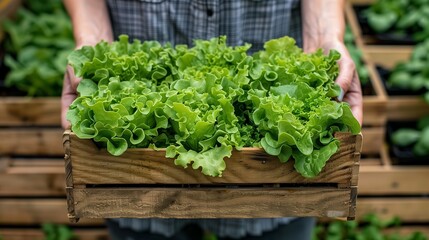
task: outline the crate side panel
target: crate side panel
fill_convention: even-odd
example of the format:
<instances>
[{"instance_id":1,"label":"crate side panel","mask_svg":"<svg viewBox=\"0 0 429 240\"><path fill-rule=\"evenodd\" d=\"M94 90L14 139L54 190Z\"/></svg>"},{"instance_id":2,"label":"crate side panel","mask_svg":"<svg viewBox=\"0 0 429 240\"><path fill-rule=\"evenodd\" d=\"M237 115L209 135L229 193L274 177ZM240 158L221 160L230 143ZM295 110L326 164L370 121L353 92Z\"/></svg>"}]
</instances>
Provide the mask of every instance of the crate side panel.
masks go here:
<instances>
[{"instance_id":1,"label":"crate side panel","mask_svg":"<svg viewBox=\"0 0 429 240\"><path fill-rule=\"evenodd\" d=\"M230 159L226 159L227 167L222 177L209 177L204 175L198 170L194 170L190 167L185 169L174 164L173 159L165 159L165 151L155 151L148 149L130 149L119 157L112 156L105 151L99 149L89 140L81 140L71 133L70 140L71 158L74 184L119 184L123 183L130 184L183 184L226 183L303 183L314 182L350 184L352 176L352 169L359 160L355 155L357 145L360 145L361 137L353 136L349 134L338 134L341 144L340 150L327 163L323 171L318 177L311 179L303 177L294 170L293 161L282 164L277 158L267 155L260 149L246 149L242 151L235 151Z\"/></svg>"},{"instance_id":2,"label":"crate side panel","mask_svg":"<svg viewBox=\"0 0 429 240\"><path fill-rule=\"evenodd\" d=\"M317 188L295 189L263 189L259 188L249 189L208 189L154 188L124 189L105 188L101 189L74 189L75 210L76 218L126 217L149 218L153 217L160 218L242 218L265 217L306 216L347 217L349 213L351 189L327 189Z\"/></svg>"}]
</instances>

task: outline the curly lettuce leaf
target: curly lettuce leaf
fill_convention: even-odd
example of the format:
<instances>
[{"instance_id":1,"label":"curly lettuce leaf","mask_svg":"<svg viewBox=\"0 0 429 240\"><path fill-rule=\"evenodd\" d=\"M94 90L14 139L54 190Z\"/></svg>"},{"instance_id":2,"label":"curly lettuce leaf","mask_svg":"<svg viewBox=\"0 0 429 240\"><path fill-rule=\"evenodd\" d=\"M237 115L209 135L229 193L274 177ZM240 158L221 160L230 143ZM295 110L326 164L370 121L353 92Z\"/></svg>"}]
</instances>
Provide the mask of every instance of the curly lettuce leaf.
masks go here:
<instances>
[{"instance_id":1,"label":"curly lettuce leaf","mask_svg":"<svg viewBox=\"0 0 429 240\"><path fill-rule=\"evenodd\" d=\"M337 62L340 56L335 50L326 55L321 51L306 55L295 44L294 40L286 37L269 41L265 44L266 49L251 56L247 55L248 45L233 47L227 46L225 36L208 40L196 40L194 47L164 45L151 41L129 43L127 36L121 36L119 40L110 44L102 42L93 47L84 47L71 53L69 60L77 75L83 79L78 88L79 96L70 107L67 117L71 123L73 132L80 138L92 139L113 155L120 155L131 147L151 148L156 149L167 148L166 157L173 158L176 165L198 169L208 176L221 176L226 167L225 158L231 156L232 149L255 146L263 148L267 153L278 157L282 163L294 157L296 170L306 177L314 177L321 171L326 162L338 149L338 141L334 137L335 131L350 131L357 134L361 128L351 113L349 105L331 100L339 94L339 88L334 82L338 72Z\"/></svg>"}]
</instances>

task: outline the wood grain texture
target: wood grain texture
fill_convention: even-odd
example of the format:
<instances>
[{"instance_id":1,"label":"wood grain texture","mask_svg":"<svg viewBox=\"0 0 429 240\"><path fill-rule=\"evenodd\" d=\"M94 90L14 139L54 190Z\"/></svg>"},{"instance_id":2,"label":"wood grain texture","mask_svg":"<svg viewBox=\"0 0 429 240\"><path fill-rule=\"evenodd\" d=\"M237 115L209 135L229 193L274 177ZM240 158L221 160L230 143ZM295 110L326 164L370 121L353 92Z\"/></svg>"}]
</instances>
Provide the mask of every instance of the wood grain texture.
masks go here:
<instances>
[{"instance_id":1,"label":"wood grain texture","mask_svg":"<svg viewBox=\"0 0 429 240\"><path fill-rule=\"evenodd\" d=\"M429 198L422 197L408 198L383 198L359 198L357 202L357 210L356 217L359 219L365 215L369 213L373 213L377 214L380 218L385 219L390 219L396 216L400 218L402 222L410 222L414 223L421 222L429 223Z\"/></svg>"},{"instance_id":2,"label":"wood grain texture","mask_svg":"<svg viewBox=\"0 0 429 240\"><path fill-rule=\"evenodd\" d=\"M387 168L380 166L360 166L359 187L359 195L414 195L429 194L429 166L394 166Z\"/></svg>"},{"instance_id":3,"label":"wood grain texture","mask_svg":"<svg viewBox=\"0 0 429 240\"><path fill-rule=\"evenodd\" d=\"M385 45L387 46L381 45L365 45L362 49L365 54L366 54L373 64L381 66L385 68L390 69L394 68L398 63L408 61L414 47L412 46L393 46Z\"/></svg>"},{"instance_id":4,"label":"wood grain texture","mask_svg":"<svg viewBox=\"0 0 429 240\"><path fill-rule=\"evenodd\" d=\"M60 126L61 106L59 97L43 97L39 98L21 97L0 97L0 126Z\"/></svg>"},{"instance_id":5,"label":"wood grain texture","mask_svg":"<svg viewBox=\"0 0 429 240\"><path fill-rule=\"evenodd\" d=\"M193 189L173 188L129 188L125 189L107 188L74 189L75 210L78 217L83 218L120 217L128 217L147 218L151 217L162 218L241 218L264 217L309 216L344 217L349 216L350 198L350 189L327 189L307 188L303 189L285 188L266 189L256 188L240 189L226 188L220 189L206 188Z\"/></svg>"},{"instance_id":6,"label":"wood grain texture","mask_svg":"<svg viewBox=\"0 0 429 240\"><path fill-rule=\"evenodd\" d=\"M429 115L429 104L424 101L423 97L419 96L391 96L388 101L387 108L387 118L390 120L397 120L402 121L400 120L406 121L408 120L413 121L425 116Z\"/></svg>"},{"instance_id":7,"label":"wood grain texture","mask_svg":"<svg viewBox=\"0 0 429 240\"><path fill-rule=\"evenodd\" d=\"M381 148L383 147L385 136L385 128L383 127L363 127L362 130L363 141L362 154L375 154L380 153Z\"/></svg>"},{"instance_id":8,"label":"wood grain texture","mask_svg":"<svg viewBox=\"0 0 429 240\"><path fill-rule=\"evenodd\" d=\"M65 198L42 199L32 198L28 199L22 198L0 198L0 225L18 225L20 226L37 225L41 223L49 222L59 224L70 224L67 215L67 206ZM104 226L104 220L100 219L82 219L79 225L96 226Z\"/></svg>"},{"instance_id":9,"label":"wood grain texture","mask_svg":"<svg viewBox=\"0 0 429 240\"><path fill-rule=\"evenodd\" d=\"M65 190L64 173L59 173L55 174L51 173L27 173L23 174L0 174L0 196L65 196Z\"/></svg>"},{"instance_id":10,"label":"wood grain texture","mask_svg":"<svg viewBox=\"0 0 429 240\"><path fill-rule=\"evenodd\" d=\"M5 172L0 172L0 196L24 196L28 197L33 196L65 196L65 184L64 163L62 159L51 159L47 160L43 159L2 159L1 161L8 160L10 164Z\"/></svg>"},{"instance_id":11,"label":"wood grain texture","mask_svg":"<svg viewBox=\"0 0 429 240\"><path fill-rule=\"evenodd\" d=\"M6 240L44 240L46 239L42 229L38 228L21 228L17 229L13 228L0 228L0 235ZM98 228L80 229L72 228L73 233L76 235L79 240L108 240L110 239L108 231L106 228Z\"/></svg>"},{"instance_id":12,"label":"wood grain texture","mask_svg":"<svg viewBox=\"0 0 429 240\"><path fill-rule=\"evenodd\" d=\"M196 184L219 183L294 183L336 183L350 185L354 165L358 164L362 139L360 135L354 136L347 134L339 133L338 137L341 142L340 150L327 163L321 174L317 177L312 179L304 178L293 169L293 161L283 164L276 158L266 154L260 149L246 149L242 151L234 151L232 157L226 160L227 167L222 177L209 177L204 175L198 170L194 170L189 167L185 169L175 165L172 159L165 159L165 151L156 151L148 149L129 149L122 155L118 157L112 156L103 149L99 149L89 140L81 140L72 133L65 133L66 150L68 145L71 150L70 155L72 166L73 184L162 184ZM66 167L67 177L71 169Z\"/></svg>"},{"instance_id":13,"label":"wood grain texture","mask_svg":"<svg viewBox=\"0 0 429 240\"><path fill-rule=\"evenodd\" d=\"M0 131L0 155L16 155L39 156L64 156L64 151L61 143L63 130L60 128L24 128L20 129L8 128L2 128Z\"/></svg>"}]
</instances>

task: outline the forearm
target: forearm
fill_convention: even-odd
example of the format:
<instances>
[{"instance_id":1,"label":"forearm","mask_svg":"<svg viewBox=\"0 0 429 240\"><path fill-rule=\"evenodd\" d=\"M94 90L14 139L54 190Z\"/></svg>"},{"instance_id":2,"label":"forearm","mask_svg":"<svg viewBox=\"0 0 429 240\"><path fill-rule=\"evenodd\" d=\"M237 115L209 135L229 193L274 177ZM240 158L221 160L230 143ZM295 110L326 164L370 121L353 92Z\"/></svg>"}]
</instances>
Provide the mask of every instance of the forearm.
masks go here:
<instances>
[{"instance_id":1,"label":"forearm","mask_svg":"<svg viewBox=\"0 0 429 240\"><path fill-rule=\"evenodd\" d=\"M303 38L304 49L308 51L313 51L320 47L322 47L328 43L334 41L342 42L345 29L344 8L345 0L302 0L302 16Z\"/></svg>"},{"instance_id":2,"label":"forearm","mask_svg":"<svg viewBox=\"0 0 429 240\"><path fill-rule=\"evenodd\" d=\"M77 49L84 45L94 45L102 40L109 41L109 42L113 40L112 30L108 12L105 0L63 0L65 6L71 18L73 26L73 32Z\"/></svg>"}]
</instances>

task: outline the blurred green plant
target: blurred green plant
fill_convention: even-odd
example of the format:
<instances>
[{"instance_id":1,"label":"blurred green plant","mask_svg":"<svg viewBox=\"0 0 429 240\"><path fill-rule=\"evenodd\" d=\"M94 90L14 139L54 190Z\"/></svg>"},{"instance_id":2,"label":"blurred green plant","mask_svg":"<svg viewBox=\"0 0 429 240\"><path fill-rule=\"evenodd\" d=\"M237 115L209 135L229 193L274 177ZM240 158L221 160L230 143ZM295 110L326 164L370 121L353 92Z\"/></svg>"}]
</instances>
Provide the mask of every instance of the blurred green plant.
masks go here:
<instances>
[{"instance_id":1,"label":"blurred green plant","mask_svg":"<svg viewBox=\"0 0 429 240\"><path fill-rule=\"evenodd\" d=\"M429 156L429 116L427 116L422 118L418 121L416 129L412 128L401 128L397 130L392 134L391 138L391 142L396 145L400 147L407 147L411 146L413 150L413 154L416 156Z\"/></svg>"},{"instance_id":2,"label":"blurred green plant","mask_svg":"<svg viewBox=\"0 0 429 240\"><path fill-rule=\"evenodd\" d=\"M429 39L415 46L409 61L397 64L392 71L388 80L387 81L387 87L395 87L403 90L418 91L425 91L424 96L425 101L429 104L429 43Z\"/></svg>"},{"instance_id":3,"label":"blurred green plant","mask_svg":"<svg viewBox=\"0 0 429 240\"><path fill-rule=\"evenodd\" d=\"M74 43L71 22L62 4L61 0L55 0L43 1L29 0L18 10L16 19L4 21L3 26L6 33L6 37L4 45L6 52L4 61L9 70L5 80L5 86L15 88L30 96L61 96L62 81L67 63L67 57L74 47Z\"/></svg>"},{"instance_id":4,"label":"blurred green plant","mask_svg":"<svg viewBox=\"0 0 429 240\"><path fill-rule=\"evenodd\" d=\"M42 229L44 233L45 237L44 239L47 240L72 240L76 238L76 237L71 229L65 225L55 224L50 223L46 223L42 225Z\"/></svg>"},{"instance_id":5,"label":"blurred green plant","mask_svg":"<svg viewBox=\"0 0 429 240\"><path fill-rule=\"evenodd\" d=\"M421 232L415 232L407 236L403 236L398 233L385 233L383 230L400 227L401 223L400 219L396 217L386 221L382 220L374 214L369 214L363 217L362 222L354 221L333 221L326 226L321 224L317 226L313 233L312 240L428 240Z\"/></svg>"},{"instance_id":6,"label":"blurred green plant","mask_svg":"<svg viewBox=\"0 0 429 240\"><path fill-rule=\"evenodd\" d=\"M411 35L413 39L419 42L429 38L429 0L378 0L370 6L370 8L364 13L368 19L369 26L375 31L379 33L385 33L387 32L395 34L397 36L402 36Z\"/></svg>"}]
</instances>

